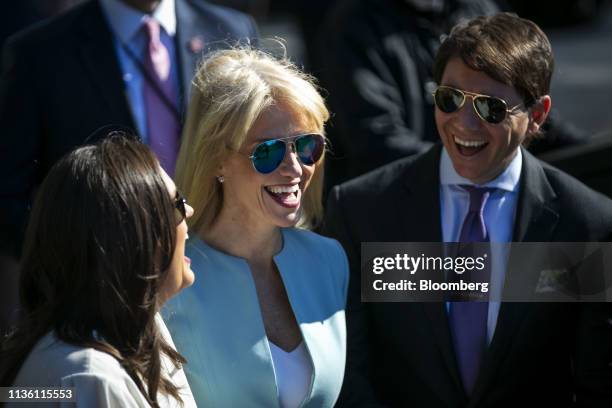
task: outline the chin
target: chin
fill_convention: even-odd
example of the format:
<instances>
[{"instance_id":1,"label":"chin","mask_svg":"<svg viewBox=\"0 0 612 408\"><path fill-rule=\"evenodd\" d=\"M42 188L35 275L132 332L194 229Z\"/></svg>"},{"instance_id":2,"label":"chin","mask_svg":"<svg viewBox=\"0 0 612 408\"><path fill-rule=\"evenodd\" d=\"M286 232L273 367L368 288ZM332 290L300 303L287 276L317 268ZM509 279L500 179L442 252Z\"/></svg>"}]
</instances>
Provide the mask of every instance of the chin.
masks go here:
<instances>
[{"instance_id":1,"label":"chin","mask_svg":"<svg viewBox=\"0 0 612 408\"><path fill-rule=\"evenodd\" d=\"M462 177L476 184L481 184L482 175L477 173L478 172L462 169L456 169L457 173Z\"/></svg>"},{"instance_id":2,"label":"chin","mask_svg":"<svg viewBox=\"0 0 612 408\"><path fill-rule=\"evenodd\" d=\"M279 227L282 228L287 228L294 227L298 222L300 218L298 212L294 212L296 213L287 214L282 216L278 216L274 217L274 224Z\"/></svg>"},{"instance_id":3,"label":"chin","mask_svg":"<svg viewBox=\"0 0 612 408\"><path fill-rule=\"evenodd\" d=\"M182 284L181 289L183 289L190 286L194 283L195 279L195 275L190 266L186 265L184 266L182 277Z\"/></svg>"},{"instance_id":4,"label":"chin","mask_svg":"<svg viewBox=\"0 0 612 408\"><path fill-rule=\"evenodd\" d=\"M278 227L285 228L290 228L295 226L299 220L299 218L297 217L293 217L295 218L279 220L276 224Z\"/></svg>"}]
</instances>

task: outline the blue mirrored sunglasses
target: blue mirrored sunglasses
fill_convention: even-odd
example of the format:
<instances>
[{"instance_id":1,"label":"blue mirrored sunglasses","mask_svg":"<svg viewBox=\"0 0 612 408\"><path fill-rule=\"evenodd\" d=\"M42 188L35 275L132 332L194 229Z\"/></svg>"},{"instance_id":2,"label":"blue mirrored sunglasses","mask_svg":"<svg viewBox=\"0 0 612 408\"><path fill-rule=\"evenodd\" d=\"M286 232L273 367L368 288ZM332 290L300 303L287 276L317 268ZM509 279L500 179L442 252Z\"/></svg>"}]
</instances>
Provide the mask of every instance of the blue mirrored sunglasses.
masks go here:
<instances>
[{"instance_id":1,"label":"blue mirrored sunglasses","mask_svg":"<svg viewBox=\"0 0 612 408\"><path fill-rule=\"evenodd\" d=\"M302 164L310 166L319 161L323 154L325 147L325 138L320 134L310 133L293 136L268 140L257 145L249 157L256 171L262 174L267 174L272 172L278 168L285 157L287 146L291 146L292 151L296 154Z\"/></svg>"}]
</instances>

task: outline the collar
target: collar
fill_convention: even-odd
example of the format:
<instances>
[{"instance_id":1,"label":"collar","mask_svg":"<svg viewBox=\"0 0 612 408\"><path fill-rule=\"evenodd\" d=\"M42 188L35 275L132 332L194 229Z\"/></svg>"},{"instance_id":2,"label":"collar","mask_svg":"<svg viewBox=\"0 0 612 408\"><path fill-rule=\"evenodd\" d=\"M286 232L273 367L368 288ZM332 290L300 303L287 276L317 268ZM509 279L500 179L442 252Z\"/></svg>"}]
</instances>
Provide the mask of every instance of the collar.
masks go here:
<instances>
[{"instance_id":1,"label":"collar","mask_svg":"<svg viewBox=\"0 0 612 408\"><path fill-rule=\"evenodd\" d=\"M522 169L522 154L520 146L517 153L508 166L499 176L479 187L490 187L512 192L518 191L520 178ZM443 147L440 163L440 185L476 185L473 182L459 175L456 171L448 154L447 150Z\"/></svg>"},{"instance_id":2,"label":"collar","mask_svg":"<svg viewBox=\"0 0 612 408\"><path fill-rule=\"evenodd\" d=\"M154 18L171 38L176 32L176 23L175 0L162 0L153 13L149 15L131 7L120 0L99 0L108 22L112 30L122 43L128 44L138 32L147 18Z\"/></svg>"}]
</instances>

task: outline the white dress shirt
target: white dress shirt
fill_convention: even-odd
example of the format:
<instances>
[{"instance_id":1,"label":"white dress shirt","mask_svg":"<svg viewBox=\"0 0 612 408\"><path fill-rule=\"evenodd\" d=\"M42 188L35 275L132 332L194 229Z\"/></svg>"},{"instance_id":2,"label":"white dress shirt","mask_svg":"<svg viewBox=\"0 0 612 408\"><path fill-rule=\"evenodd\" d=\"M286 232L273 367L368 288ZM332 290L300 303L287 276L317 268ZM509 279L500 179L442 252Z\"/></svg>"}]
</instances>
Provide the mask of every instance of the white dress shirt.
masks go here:
<instances>
[{"instance_id":1,"label":"white dress shirt","mask_svg":"<svg viewBox=\"0 0 612 408\"><path fill-rule=\"evenodd\" d=\"M508 252L506 243L512 242L516 210L519 192L519 184L522 167L522 154L519 147L517 153L508 166L499 176L478 187L490 187L496 189L487 201L482 215L490 238L492 259L490 290L490 299L500 299L503 288ZM440 163L440 201L443 242L458 242L463 222L469 209L469 193L458 185L475 185L471 181L459 175L455 170L447 151L443 148ZM489 301L487 328L487 342L491 342L494 334L501 303L496 300Z\"/></svg>"}]
</instances>

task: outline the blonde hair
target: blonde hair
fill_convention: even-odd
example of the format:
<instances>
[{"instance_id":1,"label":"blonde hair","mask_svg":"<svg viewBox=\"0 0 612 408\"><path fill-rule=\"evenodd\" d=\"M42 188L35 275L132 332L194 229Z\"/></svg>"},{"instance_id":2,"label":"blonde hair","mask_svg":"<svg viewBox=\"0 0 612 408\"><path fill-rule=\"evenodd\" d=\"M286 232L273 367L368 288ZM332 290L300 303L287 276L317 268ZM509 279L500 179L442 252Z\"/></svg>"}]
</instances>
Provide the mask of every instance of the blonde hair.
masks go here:
<instances>
[{"instance_id":1,"label":"blonde hair","mask_svg":"<svg viewBox=\"0 0 612 408\"><path fill-rule=\"evenodd\" d=\"M199 67L193 81L192 97L183 134L176 170L176 184L198 210L188 221L191 228L198 232L211 226L221 211L223 204L223 187L216 179L220 166L230 153L239 149L245 143L248 132L266 109L273 105L282 103L301 116L310 131L324 134L324 124L329 118L329 113L312 77L302 72L285 57L276 58L262 51L247 47L216 51L209 55ZM317 164L309 187L303 195L302 207L297 226L304 228L313 227L321 220L323 211L322 199L324 156Z\"/></svg>"}]
</instances>

